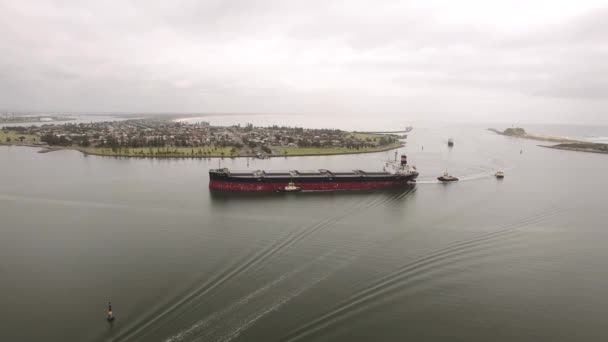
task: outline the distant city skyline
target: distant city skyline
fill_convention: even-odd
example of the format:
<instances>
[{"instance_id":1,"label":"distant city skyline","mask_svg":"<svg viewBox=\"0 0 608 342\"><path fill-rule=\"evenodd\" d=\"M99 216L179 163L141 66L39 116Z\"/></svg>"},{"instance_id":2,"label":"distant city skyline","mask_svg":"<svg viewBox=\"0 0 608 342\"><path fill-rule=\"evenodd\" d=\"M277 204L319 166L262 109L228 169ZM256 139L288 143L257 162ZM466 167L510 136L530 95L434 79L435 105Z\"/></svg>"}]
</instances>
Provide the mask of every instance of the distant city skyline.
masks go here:
<instances>
[{"instance_id":1,"label":"distant city skyline","mask_svg":"<svg viewBox=\"0 0 608 342\"><path fill-rule=\"evenodd\" d=\"M0 0L0 36L4 44L0 56L0 112L142 113L250 113L324 115L342 118L369 116L415 120L457 122L539 122L608 124L608 40L608 5L600 1L513 1L500 3L479 1L285 1L237 2L183 0L171 2L158 1L108 2L83 1L78 3L47 1L31 3Z\"/></svg>"}]
</instances>

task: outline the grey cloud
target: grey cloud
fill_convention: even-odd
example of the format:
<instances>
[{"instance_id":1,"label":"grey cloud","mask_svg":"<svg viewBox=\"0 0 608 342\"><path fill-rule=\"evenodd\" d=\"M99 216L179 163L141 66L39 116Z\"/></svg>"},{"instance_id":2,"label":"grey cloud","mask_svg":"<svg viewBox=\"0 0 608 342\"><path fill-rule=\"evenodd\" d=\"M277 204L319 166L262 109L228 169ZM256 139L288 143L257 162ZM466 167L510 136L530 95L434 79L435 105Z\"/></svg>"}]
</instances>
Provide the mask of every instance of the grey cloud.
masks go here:
<instances>
[{"instance_id":1,"label":"grey cloud","mask_svg":"<svg viewBox=\"0 0 608 342\"><path fill-rule=\"evenodd\" d=\"M232 1L208 0L103 2L95 1L44 1L33 3L0 0L0 78L0 110L141 111L319 112L327 110L355 114L374 108L386 112L398 112L406 108L426 109L430 112L446 111L445 107L437 105L437 97L446 98L446 94L492 94L499 102L530 101L530 108L550 114L564 111L563 101L586 108L593 116L606 111L608 44L605 39L608 33L608 7L592 9L546 24L515 30L497 27L488 19L473 23L456 16L447 22L440 6L422 6L416 1ZM472 107L459 99L453 101L462 113ZM491 114L487 108L476 117ZM585 101L595 101L593 106L584 105Z\"/></svg>"}]
</instances>

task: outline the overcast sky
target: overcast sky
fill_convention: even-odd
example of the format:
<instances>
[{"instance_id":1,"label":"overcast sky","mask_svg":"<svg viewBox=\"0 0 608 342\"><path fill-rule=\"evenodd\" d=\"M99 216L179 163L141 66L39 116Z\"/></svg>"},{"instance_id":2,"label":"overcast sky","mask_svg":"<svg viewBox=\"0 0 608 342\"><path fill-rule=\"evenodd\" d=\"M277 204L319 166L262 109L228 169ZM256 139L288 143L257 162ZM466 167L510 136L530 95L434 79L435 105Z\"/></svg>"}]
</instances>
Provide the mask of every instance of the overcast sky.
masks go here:
<instances>
[{"instance_id":1,"label":"overcast sky","mask_svg":"<svg viewBox=\"0 0 608 342\"><path fill-rule=\"evenodd\" d=\"M189 0L181 1L26 1L0 0L0 111L175 112L235 112L321 114L341 116L366 115L397 115L444 120L462 120L608 123L608 4L593 0L557 1L387 1L276 0L272 1Z\"/></svg>"}]
</instances>

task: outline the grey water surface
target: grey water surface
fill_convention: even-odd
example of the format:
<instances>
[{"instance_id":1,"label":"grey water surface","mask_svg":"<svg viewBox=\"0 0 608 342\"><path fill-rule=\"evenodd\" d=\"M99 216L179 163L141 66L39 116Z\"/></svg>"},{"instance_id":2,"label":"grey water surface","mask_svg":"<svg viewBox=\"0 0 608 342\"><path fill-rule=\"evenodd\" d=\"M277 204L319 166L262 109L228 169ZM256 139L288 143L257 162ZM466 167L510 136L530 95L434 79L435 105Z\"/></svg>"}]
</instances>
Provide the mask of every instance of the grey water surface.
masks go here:
<instances>
[{"instance_id":1,"label":"grey water surface","mask_svg":"<svg viewBox=\"0 0 608 342\"><path fill-rule=\"evenodd\" d=\"M540 148L537 142L500 136L477 127L416 127L399 153L406 153L421 173L417 186L396 191L251 195L209 193L207 170L218 165L238 169L378 169L393 152L344 156L276 158L265 160L227 159L127 159L87 156L71 150L40 154L33 148L0 146L0 341L519 341L608 341L605 325L608 314L608 181L608 156ZM434 179L446 169L463 180L459 183L439 184ZM117 319L111 324L105 321L105 304L111 299ZM499 168L505 170L505 180L496 180L492 174ZM449 136L455 139L454 149L446 147Z\"/></svg>"}]
</instances>

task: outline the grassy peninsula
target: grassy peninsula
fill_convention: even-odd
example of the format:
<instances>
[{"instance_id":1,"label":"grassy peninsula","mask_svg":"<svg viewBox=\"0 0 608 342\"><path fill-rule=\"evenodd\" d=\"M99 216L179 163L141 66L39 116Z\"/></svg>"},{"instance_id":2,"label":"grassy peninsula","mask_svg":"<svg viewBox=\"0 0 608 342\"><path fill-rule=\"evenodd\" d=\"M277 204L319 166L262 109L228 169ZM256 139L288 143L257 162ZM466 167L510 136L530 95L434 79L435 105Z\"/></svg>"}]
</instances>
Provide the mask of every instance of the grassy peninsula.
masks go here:
<instances>
[{"instance_id":1,"label":"grassy peninsula","mask_svg":"<svg viewBox=\"0 0 608 342\"><path fill-rule=\"evenodd\" d=\"M105 122L70 124L53 124L25 127L6 127L0 130L0 140L6 144L17 144L47 147L42 152L60 149L74 149L86 154L121 157L176 158L251 157L262 158L284 156L325 155L367 153L385 151L404 146L397 135L391 134L361 133L330 129L309 129L297 127L255 127L250 124L243 126L237 125L225 127L221 126L213 126L206 122L199 122L194 124L166 119L155 118Z\"/></svg>"}]
</instances>

